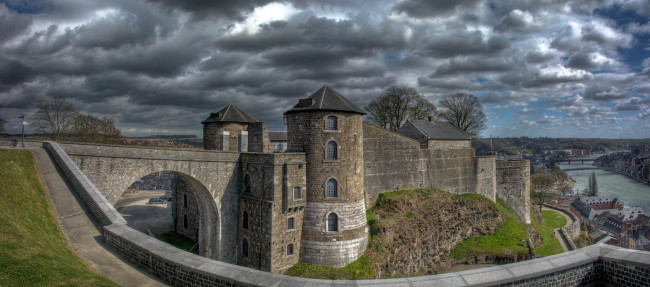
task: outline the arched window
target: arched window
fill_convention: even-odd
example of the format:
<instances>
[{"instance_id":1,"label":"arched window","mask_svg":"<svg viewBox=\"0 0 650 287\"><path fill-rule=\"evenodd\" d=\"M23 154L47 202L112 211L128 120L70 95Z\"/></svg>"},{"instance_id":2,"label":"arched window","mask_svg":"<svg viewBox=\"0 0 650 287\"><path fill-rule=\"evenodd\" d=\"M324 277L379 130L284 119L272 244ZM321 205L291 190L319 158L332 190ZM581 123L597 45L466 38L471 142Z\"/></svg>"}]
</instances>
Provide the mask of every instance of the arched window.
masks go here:
<instances>
[{"instance_id":1,"label":"arched window","mask_svg":"<svg viewBox=\"0 0 650 287\"><path fill-rule=\"evenodd\" d=\"M327 181L326 188L326 196L329 197L337 197L338 195L338 184L336 180L334 179L330 179Z\"/></svg>"},{"instance_id":2,"label":"arched window","mask_svg":"<svg viewBox=\"0 0 650 287\"><path fill-rule=\"evenodd\" d=\"M245 211L244 210L243 219L243 227L244 229L248 229L249 221L248 213Z\"/></svg>"},{"instance_id":3,"label":"arched window","mask_svg":"<svg viewBox=\"0 0 650 287\"><path fill-rule=\"evenodd\" d=\"M326 130L337 130L338 128L337 118L334 116L328 116L326 122Z\"/></svg>"},{"instance_id":4,"label":"arched window","mask_svg":"<svg viewBox=\"0 0 650 287\"><path fill-rule=\"evenodd\" d=\"M251 179L250 174L246 174L245 176L244 183L244 192L246 193L250 193L251 191Z\"/></svg>"},{"instance_id":5,"label":"arched window","mask_svg":"<svg viewBox=\"0 0 650 287\"><path fill-rule=\"evenodd\" d=\"M247 257L248 255L248 240L244 238L242 244L242 252L243 256Z\"/></svg>"},{"instance_id":6,"label":"arched window","mask_svg":"<svg viewBox=\"0 0 650 287\"><path fill-rule=\"evenodd\" d=\"M183 201L184 203L183 204L184 208L187 208L187 200L188 202L187 198L187 194L184 194L183 197L184 201Z\"/></svg>"},{"instance_id":7,"label":"arched window","mask_svg":"<svg viewBox=\"0 0 650 287\"><path fill-rule=\"evenodd\" d=\"M186 230L188 228L188 224L187 215L184 215L183 218L183 225Z\"/></svg>"},{"instance_id":8,"label":"arched window","mask_svg":"<svg viewBox=\"0 0 650 287\"><path fill-rule=\"evenodd\" d=\"M336 160L337 158L337 146L336 142L332 141L329 141L327 145L326 155L326 159L331 160Z\"/></svg>"},{"instance_id":9,"label":"arched window","mask_svg":"<svg viewBox=\"0 0 650 287\"><path fill-rule=\"evenodd\" d=\"M330 213L327 217L327 231L338 231L338 218L337 214L333 213Z\"/></svg>"}]
</instances>

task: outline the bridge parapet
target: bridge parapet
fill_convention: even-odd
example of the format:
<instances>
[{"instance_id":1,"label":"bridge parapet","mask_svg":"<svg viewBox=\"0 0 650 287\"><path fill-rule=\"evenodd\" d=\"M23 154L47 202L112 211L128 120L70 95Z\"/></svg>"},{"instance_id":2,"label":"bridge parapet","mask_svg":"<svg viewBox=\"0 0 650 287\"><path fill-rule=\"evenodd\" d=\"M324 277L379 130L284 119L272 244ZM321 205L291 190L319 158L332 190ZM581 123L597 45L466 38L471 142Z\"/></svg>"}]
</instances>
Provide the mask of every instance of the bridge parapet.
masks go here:
<instances>
[{"instance_id":1,"label":"bridge parapet","mask_svg":"<svg viewBox=\"0 0 650 287\"><path fill-rule=\"evenodd\" d=\"M578 286L599 284L647 286L650 282L650 252L639 251L620 248L604 244L599 244L555 255L517 263L459 272L426 276L392 279L359 280L355 281L308 279L272 273L212 260L179 250L165 243L151 238L124 225L105 226L104 239L106 243L124 258L173 285L264 286L426 286L489 286L498 285L521 286L535 285L554 286Z\"/></svg>"},{"instance_id":2,"label":"bridge parapet","mask_svg":"<svg viewBox=\"0 0 650 287\"><path fill-rule=\"evenodd\" d=\"M45 141L42 145L50 154L55 160L59 168L73 189L82 200L90 213L102 226L113 224L126 224L126 220L118 213L114 207L85 175L65 152L57 142Z\"/></svg>"}]
</instances>

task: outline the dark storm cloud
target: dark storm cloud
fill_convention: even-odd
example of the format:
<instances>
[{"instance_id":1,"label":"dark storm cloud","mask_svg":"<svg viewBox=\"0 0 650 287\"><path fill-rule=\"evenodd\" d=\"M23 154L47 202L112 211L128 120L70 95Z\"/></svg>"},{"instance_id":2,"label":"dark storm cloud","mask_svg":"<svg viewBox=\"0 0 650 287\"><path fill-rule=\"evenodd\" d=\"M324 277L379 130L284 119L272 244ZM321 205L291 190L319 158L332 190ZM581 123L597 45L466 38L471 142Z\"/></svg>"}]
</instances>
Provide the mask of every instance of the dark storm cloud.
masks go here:
<instances>
[{"instance_id":1,"label":"dark storm cloud","mask_svg":"<svg viewBox=\"0 0 650 287\"><path fill-rule=\"evenodd\" d=\"M272 23L260 26L260 32L255 35L249 35L245 33L241 33L229 36L225 36L218 39L216 44L219 48L230 51L251 52L258 52L277 47L290 46L301 42L300 31L289 27L287 21L274 21Z\"/></svg>"},{"instance_id":2,"label":"dark storm cloud","mask_svg":"<svg viewBox=\"0 0 650 287\"><path fill-rule=\"evenodd\" d=\"M587 53L579 53L572 55L569 59L566 66L568 67L586 70L598 68L599 64L594 61L594 59L591 54Z\"/></svg>"},{"instance_id":3,"label":"dark storm cloud","mask_svg":"<svg viewBox=\"0 0 650 287\"><path fill-rule=\"evenodd\" d=\"M440 66L436 70L431 76L440 76L458 74L460 73L467 74L478 72L501 72L516 68L516 64L511 58L496 58L474 57L468 57L466 58L453 58L447 63Z\"/></svg>"},{"instance_id":4,"label":"dark storm cloud","mask_svg":"<svg viewBox=\"0 0 650 287\"><path fill-rule=\"evenodd\" d=\"M197 1L175 0L146 0L150 2L162 4L164 6L171 9L179 9L183 11L191 13L198 20L202 20L207 18L222 17L238 20L242 20L245 16L247 12L251 12L257 7L265 5L277 1L273 0L249 0L227 1Z\"/></svg>"},{"instance_id":5,"label":"dark storm cloud","mask_svg":"<svg viewBox=\"0 0 650 287\"><path fill-rule=\"evenodd\" d=\"M483 33L478 31L469 32L465 31L459 33L449 34L442 37L436 37L430 40L426 45L422 51L427 55L439 58L446 58L461 55L472 55L479 54L490 55L497 54L510 47L508 39L502 36L492 36L485 42Z\"/></svg>"},{"instance_id":6,"label":"dark storm cloud","mask_svg":"<svg viewBox=\"0 0 650 287\"><path fill-rule=\"evenodd\" d=\"M7 41L17 36L27 32L32 23L31 17L11 12L2 4L0 4L0 47Z\"/></svg>"},{"instance_id":7,"label":"dark storm cloud","mask_svg":"<svg viewBox=\"0 0 650 287\"><path fill-rule=\"evenodd\" d=\"M650 105L650 98L648 98L642 99L637 97L633 97L626 101L627 102L620 103L615 106L615 110L618 111L633 111L640 110L645 107L645 106Z\"/></svg>"},{"instance_id":8,"label":"dark storm cloud","mask_svg":"<svg viewBox=\"0 0 650 287\"><path fill-rule=\"evenodd\" d=\"M499 109L501 119L515 122L525 115L528 124L541 122L539 111L546 105L544 117L563 119L569 114L588 120L614 113L647 110L648 77L625 62L622 53L636 41L633 30L592 11L611 5L602 1L425 1L403 0L324 1L314 0L264 1L98 0L32 1L12 0L5 10L0 9L0 104L32 111L34 103L56 95L66 96L82 112L114 118L125 135L188 132L200 135L200 121L224 105L231 103L240 106L259 120L267 122L271 130L283 129L281 113L323 85L329 85L360 106L366 105L392 85L412 86L434 101L445 95L462 92L475 94L489 108ZM642 67L650 72L650 59ZM544 104L532 106L538 100Z\"/></svg>"},{"instance_id":9,"label":"dark storm cloud","mask_svg":"<svg viewBox=\"0 0 650 287\"><path fill-rule=\"evenodd\" d=\"M276 21L260 26L259 32L253 35L241 33L223 37L217 41L217 47L232 51L241 51L258 52L274 48L289 47L309 43L313 46L328 47L334 45L342 46L362 51L381 49L400 49L406 45L400 26L388 21L377 22L367 15L358 15L349 20L336 20L313 16L309 13L302 13L293 17L294 23L285 21Z\"/></svg>"},{"instance_id":10,"label":"dark storm cloud","mask_svg":"<svg viewBox=\"0 0 650 287\"><path fill-rule=\"evenodd\" d=\"M605 87L599 84L595 84L588 87L585 91L585 99L596 101L600 101L609 102L617 100L626 99L632 97L628 92L619 89L615 87Z\"/></svg>"},{"instance_id":11,"label":"dark storm cloud","mask_svg":"<svg viewBox=\"0 0 650 287\"><path fill-rule=\"evenodd\" d=\"M495 25L494 30L500 32L505 32L515 30L520 30L528 26L532 20L531 14L526 11L516 10L512 10L509 14L505 16Z\"/></svg>"},{"instance_id":12,"label":"dark storm cloud","mask_svg":"<svg viewBox=\"0 0 650 287\"><path fill-rule=\"evenodd\" d=\"M539 63L543 63L557 58L557 55L553 53L546 53L539 51L531 51L526 53L525 58L526 62L534 64Z\"/></svg>"},{"instance_id":13,"label":"dark storm cloud","mask_svg":"<svg viewBox=\"0 0 650 287\"><path fill-rule=\"evenodd\" d=\"M468 0L446 1L413 0L405 0L398 3L394 6L394 10L398 12L402 12L412 17L419 18L423 18L449 15L457 9L461 8L464 9L472 9L474 8L484 1L480 0Z\"/></svg>"},{"instance_id":14,"label":"dark storm cloud","mask_svg":"<svg viewBox=\"0 0 650 287\"><path fill-rule=\"evenodd\" d=\"M15 85L21 83L29 79L33 76L33 72L31 68L18 61L11 60L5 59L0 58L0 91L3 90L2 86L6 86Z\"/></svg>"}]
</instances>

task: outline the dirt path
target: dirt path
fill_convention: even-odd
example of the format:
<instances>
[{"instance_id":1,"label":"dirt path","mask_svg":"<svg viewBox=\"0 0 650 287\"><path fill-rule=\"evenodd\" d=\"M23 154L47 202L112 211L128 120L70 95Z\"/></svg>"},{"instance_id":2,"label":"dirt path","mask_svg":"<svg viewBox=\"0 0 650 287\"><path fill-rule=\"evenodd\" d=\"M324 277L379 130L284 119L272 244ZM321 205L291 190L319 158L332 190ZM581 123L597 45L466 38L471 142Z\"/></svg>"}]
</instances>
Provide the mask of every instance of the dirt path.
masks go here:
<instances>
[{"instance_id":1,"label":"dirt path","mask_svg":"<svg viewBox=\"0 0 650 287\"><path fill-rule=\"evenodd\" d=\"M58 171L48 153L43 148L25 148L34 154L39 172L50 199L58 221L71 248L88 266L99 274L122 286L166 286L165 284L148 274L125 262L105 246L99 229L89 217L89 214L84 211L78 199L70 189L60 172Z\"/></svg>"}]
</instances>

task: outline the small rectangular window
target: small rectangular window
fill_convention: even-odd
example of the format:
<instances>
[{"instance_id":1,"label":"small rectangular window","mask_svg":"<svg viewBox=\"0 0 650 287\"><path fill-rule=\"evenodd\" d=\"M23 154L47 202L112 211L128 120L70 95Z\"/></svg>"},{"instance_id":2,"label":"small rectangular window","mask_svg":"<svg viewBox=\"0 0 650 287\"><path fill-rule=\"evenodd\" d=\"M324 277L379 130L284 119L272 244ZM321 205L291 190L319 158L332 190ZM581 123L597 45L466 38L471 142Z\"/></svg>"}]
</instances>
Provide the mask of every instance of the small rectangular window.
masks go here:
<instances>
[{"instance_id":1,"label":"small rectangular window","mask_svg":"<svg viewBox=\"0 0 650 287\"><path fill-rule=\"evenodd\" d=\"M292 216L291 218L288 218L287 223L287 229L291 230L295 228L295 220Z\"/></svg>"},{"instance_id":2,"label":"small rectangular window","mask_svg":"<svg viewBox=\"0 0 650 287\"><path fill-rule=\"evenodd\" d=\"M302 197L301 188L299 187L294 187L293 192L294 196L294 200L298 200L303 198Z\"/></svg>"},{"instance_id":3,"label":"small rectangular window","mask_svg":"<svg viewBox=\"0 0 650 287\"><path fill-rule=\"evenodd\" d=\"M287 255L293 255L294 253L294 251L293 244L288 244L287 247Z\"/></svg>"}]
</instances>

